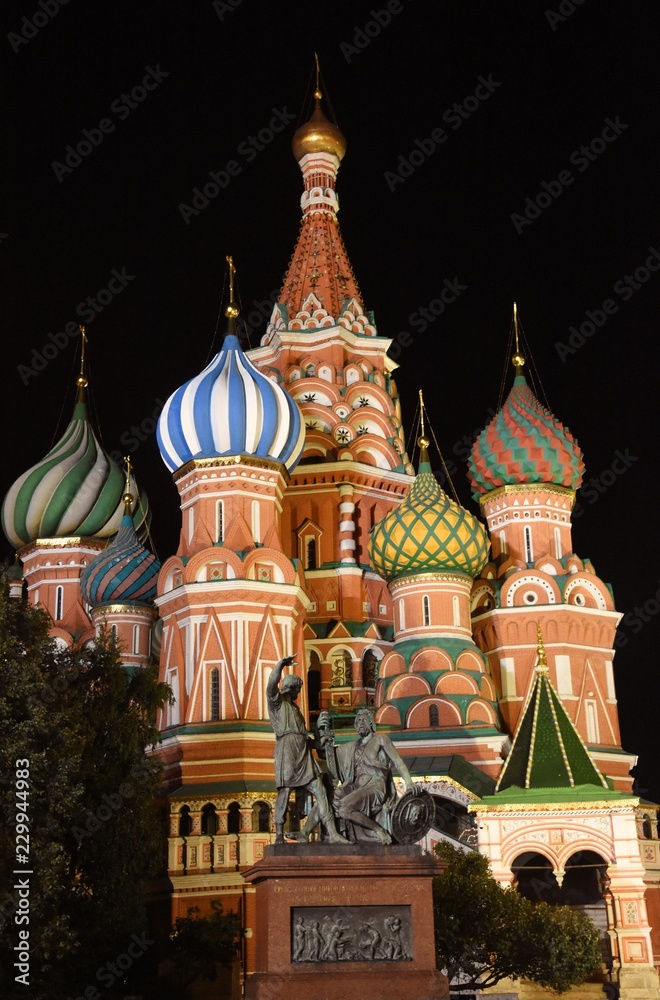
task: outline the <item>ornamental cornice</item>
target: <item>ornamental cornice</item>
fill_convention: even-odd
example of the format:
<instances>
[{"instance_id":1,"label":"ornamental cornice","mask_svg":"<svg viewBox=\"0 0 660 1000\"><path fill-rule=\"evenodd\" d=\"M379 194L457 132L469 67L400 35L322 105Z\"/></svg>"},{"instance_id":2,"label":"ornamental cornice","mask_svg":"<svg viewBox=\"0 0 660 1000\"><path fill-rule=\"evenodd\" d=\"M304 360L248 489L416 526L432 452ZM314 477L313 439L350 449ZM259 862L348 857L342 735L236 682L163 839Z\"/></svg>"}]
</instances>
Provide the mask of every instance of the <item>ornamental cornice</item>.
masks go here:
<instances>
[{"instance_id":1,"label":"ornamental cornice","mask_svg":"<svg viewBox=\"0 0 660 1000\"><path fill-rule=\"evenodd\" d=\"M421 572L413 575L397 577L390 582L390 588L394 590L408 584L413 584L435 582L454 583L467 584L470 590L474 582L473 578L467 574L458 572L447 572L443 573L433 572Z\"/></svg>"},{"instance_id":2,"label":"ornamental cornice","mask_svg":"<svg viewBox=\"0 0 660 1000\"><path fill-rule=\"evenodd\" d=\"M107 614L134 614L144 616L145 614L155 619L157 616L157 612L155 608L146 604L130 604L115 603L111 604L103 604L91 609L90 614L91 619L102 617Z\"/></svg>"},{"instance_id":3,"label":"ornamental cornice","mask_svg":"<svg viewBox=\"0 0 660 1000\"><path fill-rule=\"evenodd\" d=\"M473 803L468 806L468 811L482 813L505 814L524 817L532 813L543 813L549 816L565 816L580 812L605 812L620 814L628 813L640 801L634 797L621 802L620 800L614 805L611 801L571 802L563 806L553 803L529 803L529 805L504 803L500 804L493 804L481 802Z\"/></svg>"},{"instance_id":4,"label":"ornamental cornice","mask_svg":"<svg viewBox=\"0 0 660 1000\"><path fill-rule=\"evenodd\" d=\"M78 548L98 550L100 551L107 547L110 539L100 539L81 536L69 536L57 538L38 538L27 544L23 547L17 550L18 557L23 559L39 549L67 549Z\"/></svg>"},{"instance_id":5,"label":"ornamental cornice","mask_svg":"<svg viewBox=\"0 0 660 1000\"><path fill-rule=\"evenodd\" d=\"M238 454L239 455L220 456L202 459L191 459L172 474L173 480L176 482L198 469L213 469L240 465L278 471L288 480L288 472L282 463L263 458Z\"/></svg>"},{"instance_id":6,"label":"ornamental cornice","mask_svg":"<svg viewBox=\"0 0 660 1000\"><path fill-rule=\"evenodd\" d=\"M574 490L556 484L540 483L527 483L525 484L508 484L494 489L478 497L481 508L488 503L503 496L522 494L528 495L534 492L553 494L569 500L572 508L575 501L576 494Z\"/></svg>"}]
</instances>

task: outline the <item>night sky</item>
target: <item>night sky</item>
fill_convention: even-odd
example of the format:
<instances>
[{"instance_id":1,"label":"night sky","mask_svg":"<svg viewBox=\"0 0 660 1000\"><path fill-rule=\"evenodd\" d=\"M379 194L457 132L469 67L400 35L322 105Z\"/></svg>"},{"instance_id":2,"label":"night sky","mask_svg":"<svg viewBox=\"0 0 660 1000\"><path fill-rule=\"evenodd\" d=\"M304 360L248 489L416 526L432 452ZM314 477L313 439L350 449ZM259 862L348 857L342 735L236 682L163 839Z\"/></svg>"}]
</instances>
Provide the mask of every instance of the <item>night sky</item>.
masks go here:
<instances>
[{"instance_id":1,"label":"night sky","mask_svg":"<svg viewBox=\"0 0 660 1000\"><path fill-rule=\"evenodd\" d=\"M129 3L38 0L3 4L3 204L0 212L5 419L1 490L48 451L71 417L80 338L66 334L83 320L88 324L91 408L105 447L118 457L130 450L140 484L151 499L155 545L162 560L177 548L178 496L156 448L153 419L171 391L200 371L220 343L215 327L223 298L226 253L235 255L240 296L255 347L264 330L267 301L280 284L298 234L301 175L289 148L293 131L309 115L315 49L319 53L325 93L349 144L338 178L341 229L367 308L374 311L380 335L395 338L405 428L410 435L419 387L461 502L476 512L465 475L466 447L499 403L503 373L511 384L509 339L512 304L516 299L539 396L575 435L584 451L587 473L573 534L575 548L614 589L616 606L625 616L615 664L624 746L639 754L639 791L657 799L658 638L660 621L660 535L657 516L657 319L660 312L658 4L483 2L298 3L245 0ZM209 184L214 172L225 186L204 205L193 193Z\"/></svg>"}]
</instances>

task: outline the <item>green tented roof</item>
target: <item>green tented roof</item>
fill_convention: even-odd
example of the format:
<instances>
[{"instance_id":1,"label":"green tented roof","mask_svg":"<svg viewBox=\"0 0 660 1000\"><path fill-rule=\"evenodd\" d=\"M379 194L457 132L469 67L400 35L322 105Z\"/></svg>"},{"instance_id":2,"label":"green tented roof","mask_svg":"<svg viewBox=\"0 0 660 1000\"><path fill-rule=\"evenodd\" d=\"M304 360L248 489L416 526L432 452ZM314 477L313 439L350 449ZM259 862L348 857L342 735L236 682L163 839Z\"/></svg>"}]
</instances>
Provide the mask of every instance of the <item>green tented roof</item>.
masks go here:
<instances>
[{"instance_id":1,"label":"green tented roof","mask_svg":"<svg viewBox=\"0 0 660 1000\"><path fill-rule=\"evenodd\" d=\"M588 785L609 789L608 782L595 765L586 747L566 711L550 680L543 655L537 667L532 688L518 725L511 750L498 780L496 789L498 793L514 786L523 789L557 789Z\"/></svg>"}]
</instances>

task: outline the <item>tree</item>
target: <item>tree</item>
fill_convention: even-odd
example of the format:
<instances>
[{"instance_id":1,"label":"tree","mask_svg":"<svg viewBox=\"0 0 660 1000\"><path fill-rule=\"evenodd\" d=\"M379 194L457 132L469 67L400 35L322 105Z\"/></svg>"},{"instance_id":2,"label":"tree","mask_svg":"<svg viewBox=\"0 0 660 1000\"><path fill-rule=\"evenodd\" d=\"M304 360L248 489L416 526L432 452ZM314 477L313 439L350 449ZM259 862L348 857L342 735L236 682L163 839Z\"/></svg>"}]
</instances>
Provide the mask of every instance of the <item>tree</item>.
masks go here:
<instances>
[{"instance_id":1,"label":"tree","mask_svg":"<svg viewBox=\"0 0 660 1000\"><path fill-rule=\"evenodd\" d=\"M155 665L130 675L111 636L104 632L91 647L76 651L58 649L49 634L51 622L46 613L8 595L7 586L0 585L0 861L4 874L22 868L29 872L29 923L18 924L21 891L15 888L20 876L11 879L0 894L0 992L3 997L57 1000L75 995L92 984L106 993L125 976L116 959L129 953L137 970L147 945L144 882L161 867L161 832L156 803L160 766L149 752L159 740L154 711L168 700L169 688L158 683ZM29 932L30 958L29 990L16 980L15 949L21 928ZM29 827L29 848L24 865L17 861L17 814L22 828Z\"/></svg>"},{"instance_id":2,"label":"tree","mask_svg":"<svg viewBox=\"0 0 660 1000\"><path fill-rule=\"evenodd\" d=\"M224 913L220 899L213 899L211 903L211 914L206 917L199 917L199 908L195 907L189 908L187 917L178 917L170 936L171 946L170 951L176 973L179 989L183 989L197 978L215 980L217 975L217 963L229 967L239 947L241 924L239 916L232 912Z\"/></svg>"},{"instance_id":3,"label":"tree","mask_svg":"<svg viewBox=\"0 0 660 1000\"><path fill-rule=\"evenodd\" d=\"M584 981L601 965L602 958L596 929L589 918L567 906L552 906L527 900L511 888L503 889L491 875L487 858L476 851L464 853L445 842L436 846L436 853L446 865L444 872L434 880L434 903L437 963L445 970L452 984L452 991L482 989L493 986L504 978L527 978L556 993L560 993Z\"/></svg>"}]
</instances>

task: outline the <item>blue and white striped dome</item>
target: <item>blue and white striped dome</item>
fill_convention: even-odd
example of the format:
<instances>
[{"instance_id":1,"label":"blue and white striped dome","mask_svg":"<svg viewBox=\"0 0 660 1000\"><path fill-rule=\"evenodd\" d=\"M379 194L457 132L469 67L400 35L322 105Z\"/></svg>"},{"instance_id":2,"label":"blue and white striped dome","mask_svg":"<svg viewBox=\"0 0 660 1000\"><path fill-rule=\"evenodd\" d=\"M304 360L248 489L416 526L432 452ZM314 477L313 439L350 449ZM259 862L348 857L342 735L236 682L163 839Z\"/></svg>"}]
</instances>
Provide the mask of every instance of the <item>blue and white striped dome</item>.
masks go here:
<instances>
[{"instance_id":1,"label":"blue and white striped dome","mask_svg":"<svg viewBox=\"0 0 660 1000\"><path fill-rule=\"evenodd\" d=\"M178 389L169 397L161 413L157 428L157 440L163 460L172 473L191 460L243 454L280 462L290 471L296 466L304 448L305 426L298 406L287 392L257 369L243 352L235 335L228 334L219 353L201 373Z\"/></svg>"}]
</instances>

